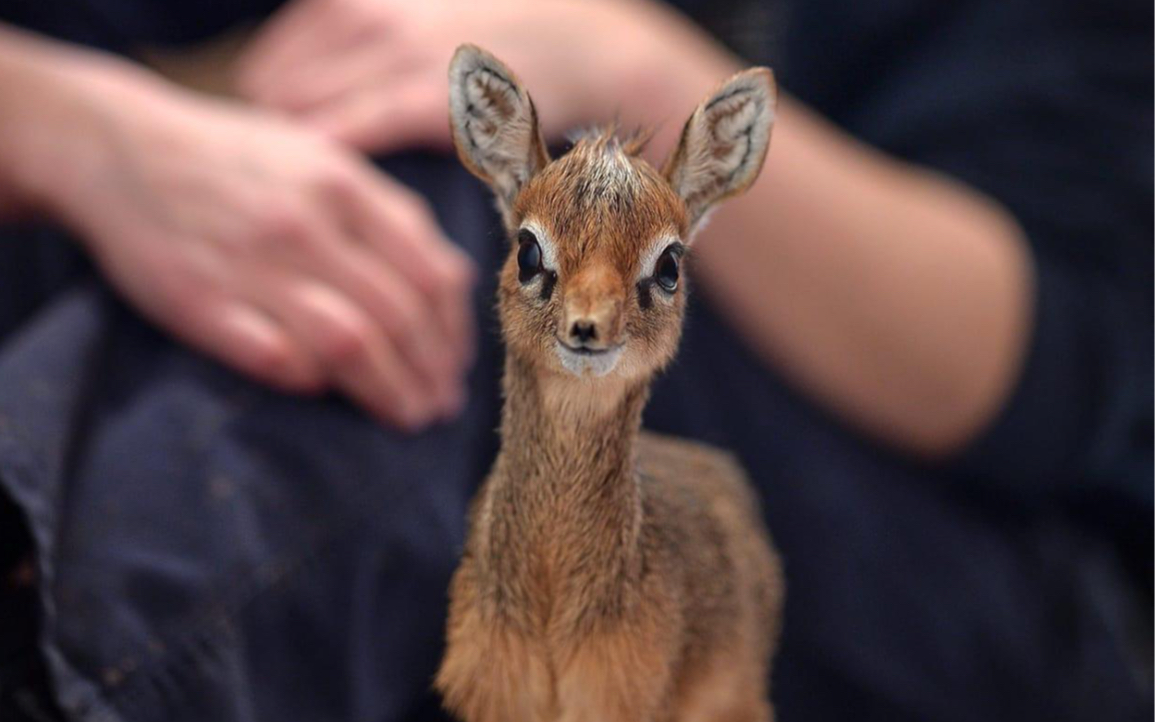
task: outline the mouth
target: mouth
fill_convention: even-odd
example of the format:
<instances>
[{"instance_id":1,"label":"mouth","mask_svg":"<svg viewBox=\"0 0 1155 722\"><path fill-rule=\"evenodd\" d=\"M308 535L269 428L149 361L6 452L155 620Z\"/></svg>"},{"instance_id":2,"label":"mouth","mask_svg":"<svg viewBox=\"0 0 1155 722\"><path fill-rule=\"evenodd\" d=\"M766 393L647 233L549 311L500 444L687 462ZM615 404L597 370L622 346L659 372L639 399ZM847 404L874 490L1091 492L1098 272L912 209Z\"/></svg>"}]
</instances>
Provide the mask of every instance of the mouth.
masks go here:
<instances>
[{"instance_id":1,"label":"mouth","mask_svg":"<svg viewBox=\"0 0 1155 722\"><path fill-rule=\"evenodd\" d=\"M556 340L557 352L563 367L571 373L579 377L588 375L596 377L605 376L615 368L621 356L624 344L603 348L576 347L568 345L560 340Z\"/></svg>"},{"instance_id":2,"label":"mouth","mask_svg":"<svg viewBox=\"0 0 1155 722\"><path fill-rule=\"evenodd\" d=\"M618 347L613 347L601 349L585 347L575 347L560 341L557 342L568 352L580 355L589 356L599 356L614 351Z\"/></svg>"}]
</instances>

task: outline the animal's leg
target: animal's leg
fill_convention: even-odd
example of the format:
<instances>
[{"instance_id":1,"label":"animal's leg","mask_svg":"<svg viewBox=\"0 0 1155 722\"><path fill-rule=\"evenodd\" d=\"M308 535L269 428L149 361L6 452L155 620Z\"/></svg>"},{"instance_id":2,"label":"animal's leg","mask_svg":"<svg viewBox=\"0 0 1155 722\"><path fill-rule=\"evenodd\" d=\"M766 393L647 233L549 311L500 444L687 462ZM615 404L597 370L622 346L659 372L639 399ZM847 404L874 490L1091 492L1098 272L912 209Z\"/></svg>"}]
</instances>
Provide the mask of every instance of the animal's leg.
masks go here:
<instances>
[{"instance_id":1,"label":"animal's leg","mask_svg":"<svg viewBox=\"0 0 1155 722\"><path fill-rule=\"evenodd\" d=\"M558 679L558 696L559 722L667 722L671 679L671 660L673 656L670 640L653 629L647 630L632 627L608 634L600 634L583 642L567 660Z\"/></svg>"},{"instance_id":2,"label":"animal's leg","mask_svg":"<svg viewBox=\"0 0 1155 722\"><path fill-rule=\"evenodd\" d=\"M763 700L753 699L718 717L716 722L774 722L774 715L771 706Z\"/></svg>"},{"instance_id":3,"label":"animal's leg","mask_svg":"<svg viewBox=\"0 0 1155 722\"><path fill-rule=\"evenodd\" d=\"M672 719L676 722L774 722L773 710L766 700L765 665L736 656L732 653L718 652L711 661L689 670L684 684L679 691Z\"/></svg>"}]
</instances>

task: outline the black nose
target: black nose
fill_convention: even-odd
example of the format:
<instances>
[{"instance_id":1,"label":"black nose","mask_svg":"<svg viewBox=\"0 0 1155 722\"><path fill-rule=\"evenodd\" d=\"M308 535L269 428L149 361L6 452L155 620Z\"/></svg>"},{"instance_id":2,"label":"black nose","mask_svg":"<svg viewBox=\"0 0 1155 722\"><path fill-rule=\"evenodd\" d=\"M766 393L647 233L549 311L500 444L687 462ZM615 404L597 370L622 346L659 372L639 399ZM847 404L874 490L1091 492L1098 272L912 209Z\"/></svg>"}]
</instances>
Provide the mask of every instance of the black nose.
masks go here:
<instances>
[{"instance_id":1,"label":"black nose","mask_svg":"<svg viewBox=\"0 0 1155 722\"><path fill-rule=\"evenodd\" d=\"M597 336L596 325L591 321L575 321L570 332L571 338L583 344L588 342L597 340Z\"/></svg>"}]
</instances>

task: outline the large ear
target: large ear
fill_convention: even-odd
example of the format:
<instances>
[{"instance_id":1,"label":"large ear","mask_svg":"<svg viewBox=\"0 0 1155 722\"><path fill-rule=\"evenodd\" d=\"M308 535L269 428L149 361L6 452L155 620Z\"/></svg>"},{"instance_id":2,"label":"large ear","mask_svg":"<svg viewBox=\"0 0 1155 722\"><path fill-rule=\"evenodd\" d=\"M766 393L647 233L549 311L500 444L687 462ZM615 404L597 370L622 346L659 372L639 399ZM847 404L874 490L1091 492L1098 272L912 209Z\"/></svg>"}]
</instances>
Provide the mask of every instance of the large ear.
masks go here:
<instances>
[{"instance_id":1,"label":"large ear","mask_svg":"<svg viewBox=\"0 0 1155 722\"><path fill-rule=\"evenodd\" d=\"M497 198L499 208L508 225L514 199L527 182L549 162L548 153L540 131L536 111L531 98L511 71L492 55L478 47L466 44L458 48L450 64L449 85L450 124L457 154L468 169L491 186Z\"/></svg>"},{"instance_id":2,"label":"large ear","mask_svg":"<svg viewBox=\"0 0 1155 722\"><path fill-rule=\"evenodd\" d=\"M752 68L734 75L701 103L685 125L679 143L663 167L663 175L686 204L692 229L718 201L746 190L758 176L766 156L776 105L776 88L773 75L768 68Z\"/></svg>"}]
</instances>

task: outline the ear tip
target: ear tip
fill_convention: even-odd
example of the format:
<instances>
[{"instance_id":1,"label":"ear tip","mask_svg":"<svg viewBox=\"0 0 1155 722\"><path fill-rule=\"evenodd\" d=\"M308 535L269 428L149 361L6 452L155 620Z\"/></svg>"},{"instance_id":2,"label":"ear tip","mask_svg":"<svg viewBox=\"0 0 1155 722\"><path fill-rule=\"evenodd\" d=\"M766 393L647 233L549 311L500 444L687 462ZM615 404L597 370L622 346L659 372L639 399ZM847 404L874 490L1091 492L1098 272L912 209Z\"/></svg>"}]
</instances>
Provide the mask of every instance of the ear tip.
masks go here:
<instances>
[{"instance_id":1,"label":"ear tip","mask_svg":"<svg viewBox=\"0 0 1155 722\"><path fill-rule=\"evenodd\" d=\"M449 64L450 92L451 97L464 92L463 81L476 70L483 69L502 77L521 94L520 82L515 73L491 52L477 45L470 43L465 43L458 46Z\"/></svg>"},{"instance_id":2,"label":"ear tip","mask_svg":"<svg viewBox=\"0 0 1155 722\"><path fill-rule=\"evenodd\" d=\"M776 78L772 69L764 66L756 66L741 71L733 76L725 85L730 86L741 84L765 96L772 105L776 104L778 91Z\"/></svg>"},{"instance_id":3,"label":"ear tip","mask_svg":"<svg viewBox=\"0 0 1155 722\"><path fill-rule=\"evenodd\" d=\"M778 91L777 79L774 72L770 67L760 66L752 69L761 76L768 89L768 93L771 98L776 99Z\"/></svg>"},{"instance_id":4,"label":"ear tip","mask_svg":"<svg viewBox=\"0 0 1155 722\"><path fill-rule=\"evenodd\" d=\"M512 72L505 64L489 51L477 45L470 43L465 43L457 46L449 66L449 74L451 78L460 78L479 68L485 68L504 76L513 76Z\"/></svg>"},{"instance_id":5,"label":"ear tip","mask_svg":"<svg viewBox=\"0 0 1155 722\"><path fill-rule=\"evenodd\" d=\"M492 60L493 56L482 48L472 43L463 43L456 48L450 63L450 73L485 64L487 60Z\"/></svg>"}]
</instances>

